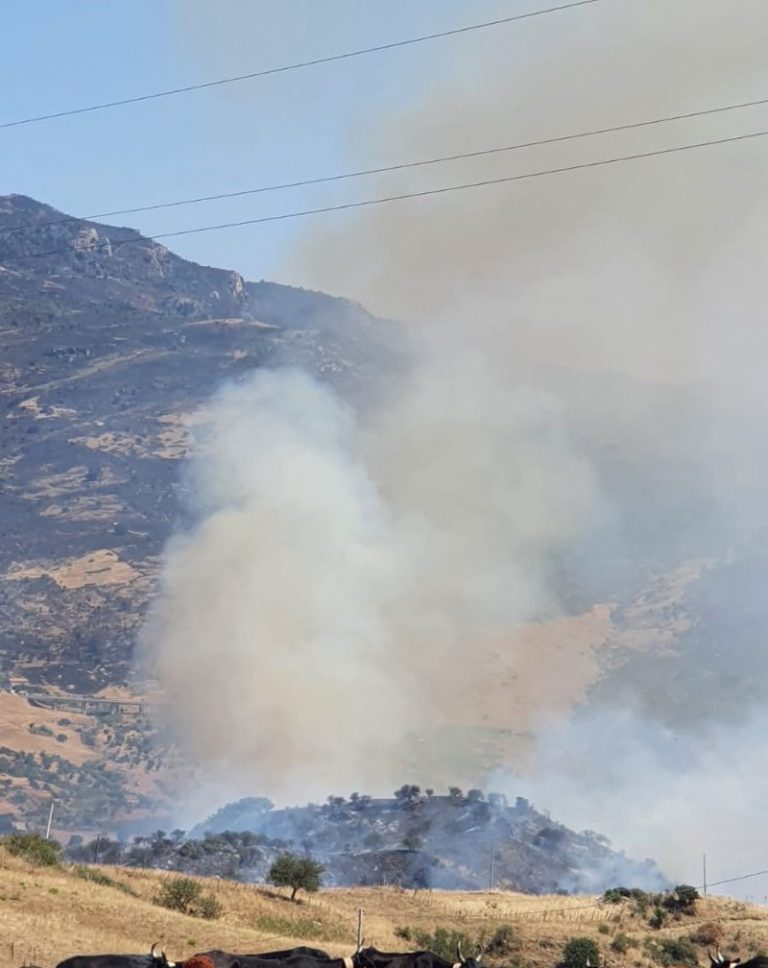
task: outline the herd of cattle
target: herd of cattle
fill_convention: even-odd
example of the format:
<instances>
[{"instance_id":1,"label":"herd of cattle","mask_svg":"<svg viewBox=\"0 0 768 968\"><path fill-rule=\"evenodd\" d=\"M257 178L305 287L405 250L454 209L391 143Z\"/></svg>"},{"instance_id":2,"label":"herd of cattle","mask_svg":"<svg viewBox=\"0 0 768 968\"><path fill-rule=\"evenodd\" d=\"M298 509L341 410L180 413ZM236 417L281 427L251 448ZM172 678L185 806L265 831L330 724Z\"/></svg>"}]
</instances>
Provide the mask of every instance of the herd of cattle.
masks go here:
<instances>
[{"instance_id":1,"label":"herd of cattle","mask_svg":"<svg viewBox=\"0 0 768 968\"><path fill-rule=\"evenodd\" d=\"M360 948L352 957L335 958L320 949L305 947L253 954L235 954L216 949L200 953L179 963L168 961L164 948L158 953L159 944L153 944L148 955L82 955L71 957L59 963L56 968L480 968L481 950L473 957L465 958L462 953L461 946L457 945L457 961L453 963L429 951L386 953L372 947ZM743 962L738 958L726 959L718 949L716 955L709 954L711 968L768 968L768 957L759 955Z\"/></svg>"},{"instance_id":2,"label":"herd of cattle","mask_svg":"<svg viewBox=\"0 0 768 968\"><path fill-rule=\"evenodd\" d=\"M398 953L385 953L371 947L361 948L352 957L335 958L320 949L305 947L253 954L238 954L215 950L199 953L181 962L172 962L167 959L164 948L158 953L159 944L153 944L148 955L80 955L71 957L59 963L56 968L479 968L481 955L480 951L473 957L465 958L457 945L457 961L453 963L429 951Z\"/></svg>"}]
</instances>

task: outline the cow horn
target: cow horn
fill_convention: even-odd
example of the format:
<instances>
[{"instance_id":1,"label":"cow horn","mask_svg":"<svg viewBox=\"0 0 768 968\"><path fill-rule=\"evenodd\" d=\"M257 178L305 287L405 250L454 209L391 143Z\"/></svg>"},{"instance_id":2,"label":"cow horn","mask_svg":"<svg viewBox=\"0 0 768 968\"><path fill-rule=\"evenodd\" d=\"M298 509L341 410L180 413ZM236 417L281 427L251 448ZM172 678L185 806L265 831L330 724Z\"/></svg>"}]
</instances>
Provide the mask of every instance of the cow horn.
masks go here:
<instances>
[{"instance_id":1,"label":"cow horn","mask_svg":"<svg viewBox=\"0 0 768 968\"><path fill-rule=\"evenodd\" d=\"M483 945L478 944L476 953L475 958L475 962L479 964L481 960L484 950Z\"/></svg>"},{"instance_id":2,"label":"cow horn","mask_svg":"<svg viewBox=\"0 0 768 968\"><path fill-rule=\"evenodd\" d=\"M156 942L152 944L150 951L150 955L152 959L158 959L162 958L156 954L155 950L161 942Z\"/></svg>"},{"instance_id":3,"label":"cow horn","mask_svg":"<svg viewBox=\"0 0 768 968\"><path fill-rule=\"evenodd\" d=\"M459 963L463 965L465 962L461 947L461 942L459 939L457 942L457 955Z\"/></svg>"}]
</instances>

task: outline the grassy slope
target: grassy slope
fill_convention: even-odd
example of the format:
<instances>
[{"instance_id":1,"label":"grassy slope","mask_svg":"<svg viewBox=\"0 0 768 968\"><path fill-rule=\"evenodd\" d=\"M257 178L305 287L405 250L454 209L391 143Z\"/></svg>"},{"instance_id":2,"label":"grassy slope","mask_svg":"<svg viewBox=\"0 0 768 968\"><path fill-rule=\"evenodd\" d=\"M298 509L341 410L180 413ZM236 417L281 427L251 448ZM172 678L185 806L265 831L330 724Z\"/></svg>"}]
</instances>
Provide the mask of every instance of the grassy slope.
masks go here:
<instances>
[{"instance_id":1,"label":"grassy slope","mask_svg":"<svg viewBox=\"0 0 768 968\"><path fill-rule=\"evenodd\" d=\"M354 949L357 908L365 908L365 940L379 948L405 950L408 946L393 933L396 926L407 925L433 931L436 926L454 927L472 937L503 923L513 925L520 940L520 953L507 961L536 968L549 968L558 962L564 941L575 935L587 935L597 940L611 968L650 968L655 964L642 948L643 939L688 936L704 922L716 921L723 929L723 950L737 950L743 957L768 947L768 910L722 899L703 899L695 916L655 933L628 913L614 906L595 906L593 897L536 897L498 892L485 893L405 892L390 888L327 890L295 906L278 893L250 885L211 881L204 887L217 895L225 911L220 921L203 921L159 908L151 901L166 873L109 869L108 874L140 895L133 897L113 887L94 885L67 871L33 868L0 850L0 968L14 968L25 963L49 966L74 953L143 952L159 938L167 945L169 957L180 960L194 952L213 947L243 951L255 951L301 943L317 944L336 954L350 954ZM611 937L619 929L639 942L622 955L610 950ZM700 962L707 963L704 947L699 948Z\"/></svg>"}]
</instances>

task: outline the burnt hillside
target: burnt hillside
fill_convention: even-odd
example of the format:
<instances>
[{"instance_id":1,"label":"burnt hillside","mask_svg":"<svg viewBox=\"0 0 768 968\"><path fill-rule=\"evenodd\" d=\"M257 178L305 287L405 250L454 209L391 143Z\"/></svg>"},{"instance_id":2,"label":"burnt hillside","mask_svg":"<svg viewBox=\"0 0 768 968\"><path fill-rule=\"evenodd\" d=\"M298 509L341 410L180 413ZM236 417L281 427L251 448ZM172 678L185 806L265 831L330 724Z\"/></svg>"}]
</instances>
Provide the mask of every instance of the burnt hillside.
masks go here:
<instances>
[{"instance_id":1,"label":"burnt hillside","mask_svg":"<svg viewBox=\"0 0 768 968\"><path fill-rule=\"evenodd\" d=\"M549 818L520 796L510 804L503 795L453 788L447 796L405 785L391 798L375 799L355 792L348 798L332 795L325 804L275 810L264 798L245 799L224 807L190 833L192 838L243 830L319 858L327 868L326 883L337 885L395 884L456 889L485 889L488 885L535 893L599 891L620 882L657 889L667 884L653 861L635 862L612 848L607 839L591 831L577 833ZM263 879L272 853L265 848L259 860L240 872L240 877Z\"/></svg>"},{"instance_id":2,"label":"burnt hillside","mask_svg":"<svg viewBox=\"0 0 768 968\"><path fill-rule=\"evenodd\" d=\"M223 380L236 380L258 366L300 364L351 396L381 375L386 326L349 301L265 282L246 283L237 273L190 263L132 230L73 219L27 197L12 195L0 197L0 466L3 536L0 546L0 672L89 692L126 679L133 641L151 594L160 551L177 518L178 464L188 445L187 418Z\"/></svg>"}]
</instances>

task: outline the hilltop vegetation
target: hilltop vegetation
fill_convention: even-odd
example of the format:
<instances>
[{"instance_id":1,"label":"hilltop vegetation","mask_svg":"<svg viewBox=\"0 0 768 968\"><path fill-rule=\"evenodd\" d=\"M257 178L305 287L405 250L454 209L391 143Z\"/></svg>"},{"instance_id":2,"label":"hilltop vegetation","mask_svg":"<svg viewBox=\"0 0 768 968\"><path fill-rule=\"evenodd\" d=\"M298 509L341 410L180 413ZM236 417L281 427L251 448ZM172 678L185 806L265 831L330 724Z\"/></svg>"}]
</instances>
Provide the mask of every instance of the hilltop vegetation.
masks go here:
<instances>
[{"instance_id":1,"label":"hilltop vegetation","mask_svg":"<svg viewBox=\"0 0 768 968\"><path fill-rule=\"evenodd\" d=\"M667 886L664 877L652 861L637 862L614 850L606 839L591 831L577 833L545 816L522 797L510 806L502 795L452 787L447 796L406 784L389 799L377 799L355 792L348 798L331 795L325 804L276 810L266 798L249 798L226 806L187 835L182 831L162 832L123 843L103 838L68 848L68 857L79 862L100 861L134 867L152 867L200 875L228 877L253 882L264 882L276 860L287 850L312 857L323 866L326 885L393 885L416 888L482 889L490 884L535 893L599 891L617 883L628 882L655 889Z\"/></svg>"},{"instance_id":2,"label":"hilltop vegetation","mask_svg":"<svg viewBox=\"0 0 768 968\"><path fill-rule=\"evenodd\" d=\"M599 890L616 883L628 882L650 887L664 886L664 878L651 862L635 863L616 851L597 832L571 832L520 798L509 804L501 795L453 786L446 795L405 783L388 799L375 799L361 792L330 796L326 803L275 811L267 798L249 798L224 807L190 833L157 831L162 824L169 830L164 807L175 788L179 765L172 747L144 715L102 712L90 715L32 706L23 696L0 692L7 724L14 723L15 733L6 728L0 750L5 809L0 811L0 830L45 830L51 797L57 797L55 828L66 844L70 832L76 835L68 847L70 859L84 864L96 861L263 882L280 851L310 852L326 869L326 884L393 884L474 889L488 887L492 857L494 885L537 892ZM148 831L127 843L122 836Z\"/></svg>"}]
</instances>

